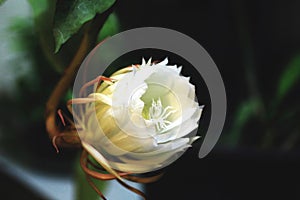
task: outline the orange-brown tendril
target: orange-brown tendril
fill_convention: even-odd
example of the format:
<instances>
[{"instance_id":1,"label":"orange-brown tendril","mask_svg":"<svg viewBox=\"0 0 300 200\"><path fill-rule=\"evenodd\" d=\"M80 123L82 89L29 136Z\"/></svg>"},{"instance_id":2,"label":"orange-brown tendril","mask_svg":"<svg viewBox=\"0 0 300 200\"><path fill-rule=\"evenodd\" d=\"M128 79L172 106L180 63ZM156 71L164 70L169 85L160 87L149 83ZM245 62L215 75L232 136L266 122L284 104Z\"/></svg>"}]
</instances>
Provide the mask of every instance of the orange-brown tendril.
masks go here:
<instances>
[{"instance_id":1,"label":"orange-brown tendril","mask_svg":"<svg viewBox=\"0 0 300 200\"><path fill-rule=\"evenodd\" d=\"M115 179L123 186L129 190L146 199L146 195L141 191L129 185L125 182L120 179L116 178L115 175L109 173L101 166L96 164L89 159L89 153L84 149L83 149L80 160L80 164L87 178L88 182L95 191L102 199L106 199L103 194L93 181L92 178L99 180L106 181ZM116 80L102 76L99 76L94 79L84 84L80 90L79 94L79 98L68 100L67 105L69 110L72 114L71 106L74 104L82 104L91 103L95 101L95 99L91 97L82 97L87 88L93 85L101 86L101 81L108 81L112 82ZM153 176L147 177L140 177L133 174L129 172L121 172L117 171L119 176L130 181L141 183L150 183L158 180L162 175L162 173ZM78 120L78 116L73 112L73 117ZM63 125L64 123L62 114L60 114L62 120ZM128 66L131 67L139 67L139 65ZM55 146L55 139L54 144Z\"/></svg>"},{"instance_id":2,"label":"orange-brown tendril","mask_svg":"<svg viewBox=\"0 0 300 200\"><path fill-rule=\"evenodd\" d=\"M45 111L45 123L46 129L50 138L56 147L80 147L80 140L76 132L67 128L62 130L57 126L56 122L57 112L58 106L62 97L75 79L78 69L88 53L93 49L96 43L99 31L100 31L109 15L113 12L117 2L116 3L108 9L108 10L101 14L97 14L94 19L87 23L83 26L84 32L79 47L70 63L66 68L61 78L56 85L53 90L47 101ZM60 119L62 115L58 113ZM72 137L69 135L73 135Z\"/></svg>"},{"instance_id":3,"label":"orange-brown tendril","mask_svg":"<svg viewBox=\"0 0 300 200\"><path fill-rule=\"evenodd\" d=\"M84 84L81 88L79 94L80 98L82 96L84 91L90 86L95 85L93 84L98 83L99 86L100 84L100 82L103 81L108 81L113 82L114 80L114 79L103 76L98 76L98 77Z\"/></svg>"},{"instance_id":4,"label":"orange-brown tendril","mask_svg":"<svg viewBox=\"0 0 300 200\"><path fill-rule=\"evenodd\" d=\"M92 181L91 178L95 178L96 179L105 181L106 180L111 180L115 179L123 186L129 190L137 194L145 199L146 199L146 195L141 191L116 178L114 175L106 173L102 168L94 163L89 159L89 155L87 151L83 149L80 160L80 164L83 170L87 177L87 179L89 183L92 187L99 195L102 199L106 199L103 194ZM159 174L151 177L138 177L131 173L125 172L118 172L119 175L123 178L127 179L127 180L136 182L141 183L150 183L158 180L162 175L162 173Z\"/></svg>"},{"instance_id":5,"label":"orange-brown tendril","mask_svg":"<svg viewBox=\"0 0 300 200\"><path fill-rule=\"evenodd\" d=\"M96 193L104 200L106 200L105 196L103 194L97 187L92 180L90 176L86 174L86 178L91 187L95 190Z\"/></svg>"},{"instance_id":6,"label":"orange-brown tendril","mask_svg":"<svg viewBox=\"0 0 300 200\"><path fill-rule=\"evenodd\" d=\"M81 64L88 53L94 46L99 31L108 17L113 12L113 6L101 15L97 15L92 21L87 24L81 43L73 59L70 64L66 69L60 80L55 87L46 104L45 115L45 121L46 129L52 141L52 143L58 154L59 151L58 147L77 147L81 146L81 142L74 124L73 120L71 119L60 110L57 109L61 98L65 93L72 83ZM118 182L126 188L146 199L145 194L139 190L116 178L114 175L110 174L105 170L90 160L88 152L83 149L80 160L80 164L86 176L87 181L95 191L102 199L106 199L103 194L95 184L92 179L92 178L105 181L106 180L110 180L117 179ZM150 183L159 179L162 175L162 173L149 177L140 177L128 172L117 172L119 176L130 181L142 183ZM97 83L99 86L101 81L115 81L113 79L100 76L95 79L85 84L80 90L80 94L82 94L86 88ZM87 97L88 98L79 98L75 101L71 100L67 102L67 107L72 114L71 104L75 103L78 104L92 102L95 100ZM62 131L56 123L56 118L58 115L63 125L63 129ZM134 65L134 67L139 68L139 65ZM73 115L74 119L76 119L77 115Z\"/></svg>"},{"instance_id":7,"label":"orange-brown tendril","mask_svg":"<svg viewBox=\"0 0 300 200\"><path fill-rule=\"evenodd\" d=\"M80 164L86 176L87 181L90 185L101 198L105 200L106 198L100 190L95 184L91 178L104 181L112 180L116 179L121 185L140 196L144 199L146 199L146 195L141 191L131 186L122 180L117 178L113 175L107 172L106 170L89 159L89 153L84 149L83 149L80 160ZM66 129L69 129L69 132L64 132L57 135L53 136L52 143L58 154L59 152L57 143L57 139L61 139L66 141L69 137L71 141L74 140L74 134L78 138L77 132L75 126L74 121L72 120L65 114L59 109L57 113L62 123ZM143 177L137 176L129 172L121 172L117 171L119 176L130 181L141 183L150 183L158 180L162 175L162 173L153 176L147 177ZM72 114L74 118L80 120L76 114L72 112L71 108L72 104L84 104L94 102L95 98L83 97L81 98L72 99L67 102L67 107ZM98 76L97 78L84 84L80 91L81 95L83 94L88 87L96 84L100 87L101 81L108 81L112 82L115 80L113 79L102 76ZM67 120L68 126L65 120ZM68 144L68 142L65 143Z\"/></svg>"}]
</instances>

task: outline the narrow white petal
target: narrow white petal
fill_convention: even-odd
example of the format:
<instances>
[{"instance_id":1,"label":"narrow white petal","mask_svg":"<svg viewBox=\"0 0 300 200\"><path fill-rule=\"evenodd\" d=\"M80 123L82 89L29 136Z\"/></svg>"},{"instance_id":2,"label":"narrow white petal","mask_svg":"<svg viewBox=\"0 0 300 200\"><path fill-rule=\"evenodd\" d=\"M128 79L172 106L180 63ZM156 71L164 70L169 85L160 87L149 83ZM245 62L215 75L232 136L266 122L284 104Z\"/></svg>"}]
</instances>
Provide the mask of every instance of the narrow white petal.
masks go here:
<instances>
[{"instance_id":1,"label":"narrow white petal","mask_svg":"<svg viewBox=\"0 0 300 200\"><path fill-rule=\"evenodd\" d=\"M142 58L142 64L140 65L145 66L146 64L146 62L144 58Z\"/></svg>"},{"instance_id":2,"label":"narrow white petal","mask_svg":"<svg viewBox=\"0 0 300 200\"><path fill-rule=\"evenodd\" d=\"M134 165L131 160L125 163L110 161L109 162L111 166L115 169L125 172L139 173L143 173L151 171L154 169L156 169L162 166L163 165L153 162L150 163L152 164L145 164L145 162L141 160L142 161L138 161L138 163L134 163Z\"/></svg>"},{"instance_id":3,"label":"narrow white petal","mask_svg":"<svg viewBox=\"0 0 300 200\"><path fill-rule=\"evenodd\" d=\"M92 155L95 160L105 169L110 173L120 180L123 181L124 181L114 169L112 169L110 165L107 161L97 150L87 143L86 144L83 140L82 142L82 145L89 154Z\"/></svg>"},{"instance_id":4,"label":"narrow white petal","mask_svg":"<svg viewBox=\"0 0 300 200\"><path fill-rule=\"evenodd\" d=\"M172 150L154 154L155 155L146 158L142 157L137 157L130 154L129 155L128 157L121 157L120 159L124 164L126 163L130 163L135 165L140 166L140 167L132 169L131 171L137 173L143 173L155 170L156 169L162 167L160 166L165 166L171 163L177 159L183 152L183 151L192 146L188 143L181 146L178 146L178 148ZM121 171L125 168L120 168ZM117 166L120 167L122 166Z\"/></svg>"},{"instance_id":5,"label":"narrow white petal","mask_svg":"<svg viewBox=\"0 0 300 200\"><path fill-rule=\"evenodd\" d=\"M170 142L157 145L156 147L153 147L152 151L147 152L143 153L131 153L131 151L129 155L133 158L138 159L145 159L145 160L152 157L155 157L160 154L169 153L169 152L171 153L176 151L176 149L180 148L188 144L190 140L189 138L180 138Z\"/></svg>"},{"instance_id":6,"label":"narrow white petal","mask_svg":"<svg viewBox=\"0 0 300 200\"><path fill-rule=\"evenodd\" d=\"M152 62L152 57L148 60L147 65L150 66Z\"/></svg>"}]
</instances>

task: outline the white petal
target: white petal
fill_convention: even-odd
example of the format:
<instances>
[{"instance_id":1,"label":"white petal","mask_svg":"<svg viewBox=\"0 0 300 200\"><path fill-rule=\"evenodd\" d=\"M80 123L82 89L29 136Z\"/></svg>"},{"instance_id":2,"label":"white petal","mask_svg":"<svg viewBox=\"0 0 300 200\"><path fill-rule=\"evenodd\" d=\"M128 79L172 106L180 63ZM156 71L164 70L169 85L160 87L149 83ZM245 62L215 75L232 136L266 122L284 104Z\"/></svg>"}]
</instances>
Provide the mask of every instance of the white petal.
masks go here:
<instances>
[{"instance_id":1,"label":"white petal","mask_svg":"<svg viewBox=\"0 0 300 200\"><path fill-rule=\"evenodd\" d=\"M142 173L147 172L169 164L176 160L181 154L185 150L189 147L191 146L191 140L193 139L184 138L186 139L180 138L182 139L171 142L167 144L162 144L159 150L151 152L138 154L134 154L130 153L126 156L119 157L122 162L125 163L129 163L144 166L139 168L138 168L130 170L133 172L140 173ZM140 171L143 167L145 171ZM121 168L117 168L115 169L124 170ZM122 166L117 166L120 167Z\"/></svg>"},{"instance_id":2,"label":"white petal","mask_svg":"<svg viewBox=\"0 0 300 200\"><path fill-rule=\"evenodd\" d=\"M180 75L182 68L183 67L177 67L177 65L168 65L164 66L164 67L169 69L174 72L178 75Z\"/></svg>"},{"instance_id":3,"label":"white petal","mask_svg":"<svg viewBox=\"0 0 300 200\"><path fill-rule=\"evenodd\" d=\"M144 164L144 162L142 161L140 161L137 163L132 164L130 161L126 163L117 162L111 161L109 161L109 163L114 169L119 170L123 172L141 173L143 173L151 171L154 169L156 169L162 166L161 164L156 164L158 163L153 162L150 164Z\"/></svg>"},{"instance_id":4,"label":"white petal","mask_svg":"<svg viewBox=\"0 0 300 200\"><path fill-rule=\"evenodd\" d=\"M179 119L171 124L170 126L161 133L160 133L155 136L154 137L157 143L162 143L167 142L174 139L183 137L187 135L197 128L198 128L198 121L201 115L202 111L202 107L197 107L194 109L195 110L191 109L184 110L184 117Z\"/></svg>"},{"instance_id":5,"label":"white petal","mask_svg":"<svg viewBox=\"0 0 300 200\"><path fill-rule=\"evenodd\" d=\"M118 174L115 170L113 170L107 161L97 150L87 143L86 144L83 140L82 142L82 146L86 149L88 153L92 155L95 160L105 169L110 173L120 180L123 181L124 181Z\"/></svg>"},{"instance_id":6,"label":"white petal","mask_svg":"<svg viewBox=\"0 0 300 200\"><path fill-rule=\"evenodd\" d=\"M155 147L153 147L153 150L148 152L142 153L131 153L130 151L129 155L133 158L138 159L143 159L147 160L148 158L155 157L158 155L166 153L171 153L176 151L176 149L178 149L187 145L188 144L189 144L190 139L188 138L179 138L168 143L160 144Z\"/></svg>"},{"instance_id":7,"label":"white petal","mask_svg":"<svg viewBox=\"0 0 300 200\"><path fill-rule=\"evenodd\" d=\"M142 58L142 64L140 65L146 65L146 62L144 58Z\"/></svg>"},{"instance_id":8,"label":"white petal","mask_svg":"<svg viewBox=\"0 0 300 200\"><path fill-rule=\"evenodd\" d=\"M148 61L146 65L149 65L150 67L152 60L152 56Z\"/></svg>"},{"instance_id":9,"label":"white petal","mask_svg":"<svg viewBox=\"0 0 300 200\"><path fill-rule=\"evenodd\" d=\"M167 65L168 63L168 58L166 57L163 61L156 64L157 65Z\"/></svg>"}]
</instances>

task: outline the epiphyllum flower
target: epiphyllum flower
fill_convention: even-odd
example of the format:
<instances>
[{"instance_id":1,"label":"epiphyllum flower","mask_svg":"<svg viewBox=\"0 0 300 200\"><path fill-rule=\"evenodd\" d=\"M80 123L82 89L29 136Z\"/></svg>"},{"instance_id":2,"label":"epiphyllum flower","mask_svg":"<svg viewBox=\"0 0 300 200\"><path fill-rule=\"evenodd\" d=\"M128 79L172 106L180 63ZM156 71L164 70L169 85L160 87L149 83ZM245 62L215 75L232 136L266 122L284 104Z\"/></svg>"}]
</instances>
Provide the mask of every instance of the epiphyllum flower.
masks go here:
<instances>
[{"instance_id":1,"label":"epiphyllum flower","mask_svg":"<svg viewBox=\"0 0 300 200\"><path fill-rule=\"evenodd\" d=\"M79 135L82 141L83 147L109 172L120 178L115 170L133 173L142 173L152 171L164 167L177 159L199 136L190 136L191 132L198 127L198 121L201 115L203 106L200 106L195 100L195 87L189 82L189 78L180 75L181 67L167 65L168 59L156 64L152 63L150 59L146 64L144 58L142 64L124 68L116 72L109 78L102 78L103 81L100 86L95 80L94 93L89 94L86 98L78 98L71 101L72 104L80 104L81 108L77 110L75 117Z\"/></svg>"}]
</instances>

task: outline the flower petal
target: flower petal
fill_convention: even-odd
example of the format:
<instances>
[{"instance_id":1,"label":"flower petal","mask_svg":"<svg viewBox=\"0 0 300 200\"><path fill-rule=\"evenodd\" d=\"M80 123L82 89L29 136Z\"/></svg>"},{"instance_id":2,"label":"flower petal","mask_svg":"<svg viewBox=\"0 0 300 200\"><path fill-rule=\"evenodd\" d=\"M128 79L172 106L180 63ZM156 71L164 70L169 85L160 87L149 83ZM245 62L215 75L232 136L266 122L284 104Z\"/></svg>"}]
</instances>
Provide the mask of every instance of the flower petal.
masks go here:
<instances>
[{"instance_id":1,"label":"flower petal","mask_svg":"<svg viewBox=\"0 0 300 200\"><path fill-rule=\"evenodd\" d=\"M102 167L117 178L122 181L124 181L114 169L112 169L110 165L107 161L97 150L87 143L86 144L83 140L82 142L82 146L87 150L89 154L91 154L96 161L100 164L101 164Z\"/></svg>"},{"instance_id":2,"label":"flower petal","mask_svg":"<svg viewBox=\"0 0 300 200\"><path fill-rule=\"evenodd\" d=\"M182 154L184 150L191 146L191 142L195 139L197 139L197 137L191 139L185 138L181 138L177 140L173 141L169 143L159 145L158 150L152 152L144 153L129 153L126 155L118 158L122 161L116 162L119 163L128 163L135 165L140 167L130 169L130 168L122 168L123 166L123 165L119 165L111 164L113 168L123 171L128 171L136 173L143 173L151 171L154 169L157 169L162 166L165 166L171 163L177 159ZM125 167L126 165L124 164L124 166Z\"/></svg>"}]
</instances>

